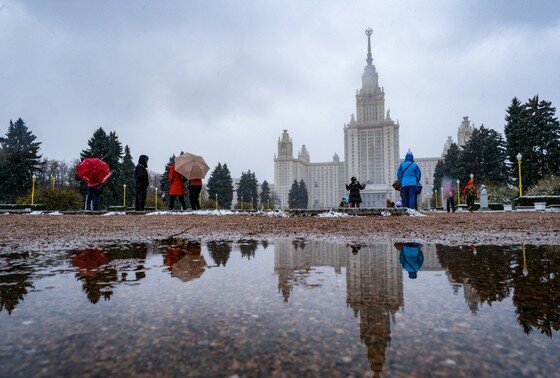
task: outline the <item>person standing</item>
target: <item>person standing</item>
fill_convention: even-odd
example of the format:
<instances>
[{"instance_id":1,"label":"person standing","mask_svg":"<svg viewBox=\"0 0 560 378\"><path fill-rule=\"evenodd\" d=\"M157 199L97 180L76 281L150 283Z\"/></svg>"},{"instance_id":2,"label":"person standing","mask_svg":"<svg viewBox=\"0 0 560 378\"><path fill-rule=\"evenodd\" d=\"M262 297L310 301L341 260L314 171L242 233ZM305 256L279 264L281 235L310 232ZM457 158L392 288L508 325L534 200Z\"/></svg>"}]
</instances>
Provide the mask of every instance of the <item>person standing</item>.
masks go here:
<instances>
[{"instance_id":1,"label":"person standing","mask_svg":"<svg viewBox=\"0 0 560 378\"><path fill-rule=\"evenodd\" d=\"M135 171L136 194L135 203L135 211L141 211L145 210L145 206L147 193L147 189L149 185L149 177L147 169L148 159L149 159L147 155L140 155Z\"/></svg>"},{"instance_id":2,"label":"person standing","mask_svg":"<svg viewBox=\"0 0 560 378\"><path fill-rule=\"evenodd\" d=\"M189 198L192 210L200 210L201 208L199 199L202 188L203 182L202 184L202 179L190 179L188 188L189 190Z\"/></svg>"},{"instance_id":3,"label":"person standing","mask_svg":"<svg viewBox=\"0 0 560 378\"><path fill-rule=\"evenodd\" d=\"M449 213L451 209L454 213L456 211L455 198L456 192L451 182L450 180L446 185L444 191L444 197L446 198L446 202L447 212Z\"/></svg>"},{"instance_id":4,"label":"person standing","mask_svg":"<svg viewBox=\"0 0 560 378\"><path fill-rule=\"evenodd\" d=\"M351 208L355 208L353 207L359 208L362 201L360 193L360 189L361 190L365 189L365 185L360 184L358 180L353 176L351 180L350 184L344 184L346 185L346 189L349 190L349 203Z\"/></svg>"},{"instance_id":5,"label":"person standing","mask_svg":"<svg viewBox=\"0 0 560 378\"><path fill-rule=\"evenodd\" d=\"M405 161L398 166L397 177L401 184L401 190L402 206L411 209L415 209L416 207L417 186L421 178L421 171L418 165L414 161L413 153L409 150L405 156Z\"/></svg>"},{"instance_id":6,"label":"person standing","mask_svg":"<svg viewBox=\"0 0 560 378\"><path fill-rule=\"evenodd\" d=\"M176 198L178 198L181 204L181 209L184 210L186 209L186 205L184 197L185 193L185 188L186 178L175 170L175 164L171 164L169 170L168 175L169 185L169 210L173 210Z\"/></svg>"},{"instance_id":7,"label":"person standing","mask_svg":"<svg viewBox=\"0 0 560 378\"><path fill-rule=\"evenodd\" d=\"M86 197L86 210L94 211L98 211L99 203L99 186L101 185L95 184L90 184L88 181L87 185L88 187Z\"/></svg>"},{"instance_id":8,"label":"person standing","mask_svg":"<svg viewBox=\"0 0 560 378\"><path fill-rule=\"evenodd\" d=\"M417 243L396 243L395 246L400 252L399 256L399 260L403 269L407 271L410 279L416 279L418 271L420 271L424 261L424 257L421 248L421 244Z\"/></svg>"},{"instance_id":9,"label":"person standing","mask_svg":"<svg viewBox=\"0 0 560 378\"><path fill-rule=\"evenodd\" d=\"M475 199L477 195L477 190L474 183L474 179L472 178L471 178L466 185L463 190L463 196L466 197L467 201L467 205L469 209L470 213L474 211L474 205Z\"/></svg>"}]
</instances>

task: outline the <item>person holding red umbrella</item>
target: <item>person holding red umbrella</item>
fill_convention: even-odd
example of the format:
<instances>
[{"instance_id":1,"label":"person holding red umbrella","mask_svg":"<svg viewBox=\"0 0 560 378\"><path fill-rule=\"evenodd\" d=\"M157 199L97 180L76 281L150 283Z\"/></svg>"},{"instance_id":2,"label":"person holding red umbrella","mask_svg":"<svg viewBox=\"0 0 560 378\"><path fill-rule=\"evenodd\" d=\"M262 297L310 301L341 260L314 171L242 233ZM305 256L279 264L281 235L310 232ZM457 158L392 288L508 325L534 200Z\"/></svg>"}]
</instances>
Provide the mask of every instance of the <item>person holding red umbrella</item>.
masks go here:
<instances>
[{"instance_id":1,"label":"person holding red umbrella","mask_svg":"<svg viewBox=\"0 0 560 378\"><path fill-rule=\"evenodd\" d=\"M90 210L97 211L99 206L99 193L98 189L100 185L106 182L112 174L109 165L99 158L84 158L76 168L77 173L80 178L85 181L88 188L88 191L86 197L86 210Z\"/></svg>"}]
</instances>

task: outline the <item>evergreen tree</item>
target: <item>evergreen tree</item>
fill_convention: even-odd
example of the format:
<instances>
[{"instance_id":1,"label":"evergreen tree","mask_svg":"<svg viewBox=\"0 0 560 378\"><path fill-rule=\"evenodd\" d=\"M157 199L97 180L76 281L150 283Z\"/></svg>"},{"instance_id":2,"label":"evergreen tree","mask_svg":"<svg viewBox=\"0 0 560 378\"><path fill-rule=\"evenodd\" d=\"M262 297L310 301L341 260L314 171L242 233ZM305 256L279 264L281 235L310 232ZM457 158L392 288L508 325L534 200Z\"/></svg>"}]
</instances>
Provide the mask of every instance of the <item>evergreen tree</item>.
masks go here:
<instances>
[{"instance_id":1,"label":"evergreen tree","mask_svg":"<svg viewBox=\"0 0 560 378\"><path fill-rule=\"evenodd\" d=\"M514 97L510 106L508 107L505 119L507 124L504 127L504 133L506 140L506 152L510 165L510 178L513 178L513 181L518 184L518 174L517 153L527 153L526 149L527 147L525 131L526 127L526 122L523 104L515 97Z\"/></svg>"},{"instance_id":2,"label":"evergreen tree","mask_svg":"<svg viewBox=\"0 0 560 378\"><path fill-rule=\"evenodd\" d=\"M439 188L441 188L443 183L444 171L444 164L443 160L439 160L436 164L434 171L433 188L433 190L435 190L439 191Z\"/></svg>"},{"instance_id":3,"label":"evergreen tree","mask_svg":"<svg viewBox=\"0 0 560 378\"><path fill-rule=\"evenodd\" d=\"M5 138L0 141L0 201L12 202L19 196L24 195L31 191L33 174L41 173L41 155L38 154L41 142L36 142L36 136L29 131L23 120L20 117L14 124L10 119L10 124Z\"/></svg>"},{"instance_id":4,"label":"evergreen tree","mask_svg":"<svg viewBox=\"0 0 560 378\"><path fill-rule=\"evenodd\" d=\"M255 173L250 171L246 172L242 172L237 191L237 198L238 202L251 202L253 209L257 209L258 193L258 182L256 178Z\"/></svg>"},{"instance_id":5,"label":"evergreen tree","mask_svg":"<svg viewBox=\"0 0 560 378\"><path fill-rule=\"evenodd\" d=\"M452 143L448 150L443 158L443 177L449 179L455 180L461 177L462 174L461 169L461 152L457 144Z\"/></svg>"},{"instance_id":6,"label":"evergreen tree","mask_svg":"<svg viewBox=\"0 0 560 378\"><path fill-rule=\"evenodd\" d=\"M270 207L270 197L271 199L270 192L270 188L268 183L265 179L261 185L261 190L260 197L261 205L263 208L269 209Z\"/></svg>"},{"instance_id":7,"label":"evergreen tree","mask_svg":"<svg viewBox=\"0 0 560 378\"><path fill-rule=\"evenodd\" d=\"M123 184L126 184L126 201L127 207L133 206L134 204L136 193L135 170L135 166L130 152L130 148L126 144L124 151L124 156L122 162L122 176Z\"/></svg>"},{"instance_id":8,"label":"evergreen tree","mask_svg":"<svg viewBox=\"0 0 560 378\"><path fill-rule=\"evenodd\" d=\"M298 201L299 201L298 208L305 209L309 208L308 207L309 196L307 188L305 183L302 178L299 184Z\"/></svg>"},{"instance_id":9,"label":"evergreen tree","mask_svg":"<svg viewBox=\"0 0 560 378\"><path fill-rule=\"evenodd\" d=\"M509 176L506 164L506 155L505 142L501 134L494 130L486 128L482 125L479 129L474 130L470 140L466 143L461 154L460 175L459 179L465 183L470 179L470 173L474 174L475 180L478 184L502 184L508 180Z\"/></svg>"},{"instance_id":10,"label":"evergreen tree","mask_svg":"<svg viewBox=\"0 0 560 378\"><path fill-rule=\"evenodd\" d=\"M220 205L225 209L229 209L232 207L233 197L233 180L229 169L226 163L223 164L221 173L220 178L220 191L218 191L218 196Z\"/></svg>"},{"instance_id":11,"label":"evergreen tree","mask_svg":"<svg viewBox=\"0 0 560 378\"><path fill-rule=\"evenodd\" d=\"M299 207L299 192L300 194L299 184L297 180L294 180L288 194L288 207L292 209L300 208Z\"/></svg>"},{"instance_id":12,"label":"evergreen tree","mask_svg":"<svg viewBox=\"0 0 560 378\"><path fill-rule=\"evenodd\" d=\"M233 188L231 176L226 164L222 166L219 162L211 174L207 182L208 194L209 198L213 200L218 199L218 207L227 209L231 208L231 204L233 197Z\"/></svg>"},{"instance_id":13,"label":"evergreen tree","mask_svg":"<svg viewBox=\"0 0 560 378\"><path fill-rule=\"evenodd\" d=\"M164 172L161 176L160 183L160 190L163 195L168 195L170 187L168 176L170 168L171 165L174 164L175 159L175 155L172 155L169 159L168 163L166 164L164 168Z\"/></svg>"},{"instance_id":14,"label":"evergreen tree","mask_svg":"<svg viewBox=\"0 0 560 378\"><path fill-rule=\"evenodd\" d=\"M539 101L538 95L529 100L524 108L526 127L527 131L525 141L531 147L531 151L526 150L527 156L524 155L523 160L525 169L522 173L523 181L526 186L531 186L535 184L543 178L549 175L556 175L560 174L560 124L555 116L555 108L548 102L543 100Z\"/></svg>"}]
</instances>

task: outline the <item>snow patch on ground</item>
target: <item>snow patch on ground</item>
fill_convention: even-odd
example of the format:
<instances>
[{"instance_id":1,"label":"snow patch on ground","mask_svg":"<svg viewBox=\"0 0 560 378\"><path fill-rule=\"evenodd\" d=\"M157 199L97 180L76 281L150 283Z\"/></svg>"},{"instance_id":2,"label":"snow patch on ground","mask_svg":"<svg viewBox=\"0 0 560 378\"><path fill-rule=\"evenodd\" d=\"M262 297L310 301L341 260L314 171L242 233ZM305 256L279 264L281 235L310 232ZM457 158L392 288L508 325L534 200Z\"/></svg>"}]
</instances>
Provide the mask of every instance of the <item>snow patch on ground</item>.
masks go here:
<instances>
[{"instance_id":1,"label":"snow patch on ground","mask_svg":"<svg viewBox=\"0 0 560 378\"><path fill-rule=\"evenodd\" d=\"M386 217L386 216L390 216L392 215L391 212L387 211L381 211L381 216Z\"/></svg>"},{"instance_id":2,"label":"snow patch on ground","mask_svg":"<svg viewBox=\"0 0 560 378\"><path fill-rule=\"evenodd\" d=\"M317 217L322 218L336 218L346 217L350 216L346 213L336 212L332 210L330 210L327 212L318 214Z\"/></svg>"},{"instance_id":3,"label":"snow patch on ground","mask_svg":"<svg viewBox=\"0 0 560 378\"><path fill-rule=\"evenodd\" d=\"M28 214L30 215L41 215L44 213L41 211L33 211Z\"/></svg>"},{"instance_id":4,"label":"snow patch on ground","mask_svg":"<svg viewBox=\"0 0 560 378\"><path fill-rule=\"evenodd\" d=\"M290 215L284 211L280 210L273 210L275 211L258 212L261 213L258 215L262 215L261 214L270 217L289 217Z\"/></svg>"},{"instance_id":5,"label":"snow patch on ground","mask_svg":"<svg viewBox=\"0 0 560 378\"><path fill-rule=\"evenodd\" d=\"M126 213L124 212L108 212L100 215L103 216L109 216L122 215L126 215Z\"/></svg>"},{"instance_id":6,"label":"snow patch on ground","mask_svg":"<svg viewBox=\"0 0 560 378\"><path fill-rule=\"evenodd\" d=\"M413 209L408 208L407 210L407 214L410 216L417 216L422 217L427 216Z\"/></svg>"},{"instance_id":7,"label":"snow patch on ground","mask_svg":"<svg viewBox=\"0 0 560 378\"><path fill-rule=\"evenodd\" d=\"M198 215L217 216L234 215L238 213L228 210L198 210L196 211L181 212L175 211L156 211L145 214L148 215L177 215L179 216Z\"/></svg>"},{"instance_id":8,"label":"snow patch on ground","mask_svg":"<svg viewBox=\"0 0 560 378\"><path fill-rule=\"evenodd\" d=\"M50 215L54 216L63 215L62 213L58 211L55 211L47 214Z\"/></svg>"}]
</instances>

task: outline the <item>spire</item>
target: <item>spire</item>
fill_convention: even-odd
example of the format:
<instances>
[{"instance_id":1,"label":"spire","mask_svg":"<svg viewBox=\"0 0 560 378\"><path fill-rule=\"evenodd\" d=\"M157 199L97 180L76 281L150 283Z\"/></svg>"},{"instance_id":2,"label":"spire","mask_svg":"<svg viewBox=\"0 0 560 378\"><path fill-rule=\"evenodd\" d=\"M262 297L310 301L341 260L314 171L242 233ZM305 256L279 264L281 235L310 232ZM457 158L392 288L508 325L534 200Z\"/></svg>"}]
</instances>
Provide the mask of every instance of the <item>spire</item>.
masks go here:
<instances>
[{"instance_id":1,"label":"spire","mask_svg":"<svg viewBox=\"0 0 560 378\"><path fill-rule=\"evenodd\" d=\"M367 35L368 39L368 50L366 62L367 62L368 66L371 66L372 64L373 58L372 60L371 47L370 36L371 36L373 32L371 28L367 28L369 29L366 29L365 34Z\"/></svg>"}]
</instances>

